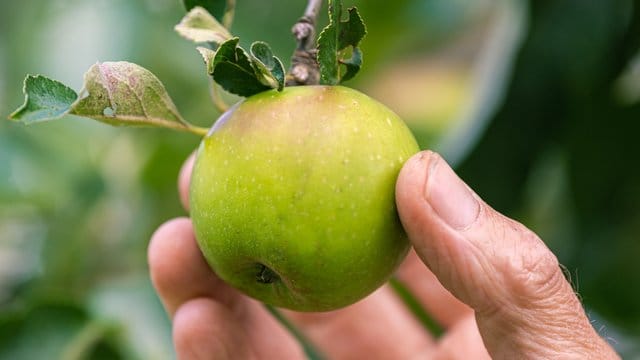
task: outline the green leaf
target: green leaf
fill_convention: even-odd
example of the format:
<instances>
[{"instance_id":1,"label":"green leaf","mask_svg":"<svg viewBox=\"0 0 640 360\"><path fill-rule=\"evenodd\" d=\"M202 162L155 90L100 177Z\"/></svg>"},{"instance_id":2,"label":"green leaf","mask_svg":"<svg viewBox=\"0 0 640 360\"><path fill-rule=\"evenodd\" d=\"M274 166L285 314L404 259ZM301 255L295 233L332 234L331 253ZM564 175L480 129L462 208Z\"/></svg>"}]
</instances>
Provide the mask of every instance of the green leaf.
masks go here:
<instances>
[{"instance_id":1,"label":"green leaf","mask_svg":"<svg viewBox=\"0 0 640 360\"><path fill-rule=\"evenodd\" d=\"M219 47L216 51L216 55L214 59L213 65L214 69L218 63L226 61L231 62L236 62L236 49L239 43L239 38L235 37L223 43Z\"/></svg>"},{"instance_id":2,"label":"green leaf","mask_svg":"<svg viewBox=\"0 0 640 360\"><path fill-rule=\"evenodd\" d=\"M232 37L228 30L215 19L204 7L196 6L187 13L180 23L174 27L175 31L183 37L194 42L199 43L208 42L216 44L222 43L228 40Z\"/></svg>"},{"instance_id":3,"label":"green leaf","mask_svg":"<svg viewBox=\"0 0 640 360\"><path fill-rule=\"evenodd\" d=\"M248 72L235 63L227 62L221 62L215 69L213 74L215 81L227 91L231 93L246 97L268 90L270 87L264 85L257 80L253 72Z\"/></svg>"},{"instance_id":4,"label":"green leaf","mask_svg":"<svg viewBox=\"0 0 640 360\"><path fill-rule=\"evenodd\" d=\"M344 74L343 74L341 78L341 82L347 81L355 76L360 69L362 64L362 51L358 48L354 48L352 54L351 58L344 60L340 60L341 64L345 65L346 70Z\"/></svg>"},{"instance_id":5,"label":"green leaf","mask_svg":"<svg viewBox=\"0 0 640 360\"><path fill-rule=\"evenodd\" d=\"M185 128L189 126L179 113L161 82L152 73L138 65L127 62L106 62L94 64L85 75L84 86L81 99L72 107L71 114L87 117L113 125L148 126L154 126L174 128Z\"/></svg>"},{"instance_id":6,"label":"green leaf","mask_svg":"<svg viewBox=\"0 0 640 360\"><path fill-rule=\"evenodd\" d=\"M216 54L216 51L209 49L211 48L203 47L198 47L196 48L203 58L204 62L205 62L206 68L208 74L211 75L213 74L214 63L214 59Z\"/></svg>"},{"instance_id":7,"label":"green leaf","mask_svg":"<svg viewBox=\"0 0 640 360\"><path fill-rule=\"evenodd\" d=\"M366 35L366 28L362 19L356 8L352 8L348 9L348 19L342 20L342 4L341 0L329 0L329 25L326 26L321 33L318 40L318 60L320 68L320 83L328 85L335 85L354 77L359 70L362 63L362 54L358 46L363 37ZM345 58L348 48L351 48L351 57L346 59ZM340 66L345 64L346 70L343 75Z\"/></svg>"},{"instance_id":8,"label":"green leaf","mask_svg":"<svg viewBox=\"0 0 640 360\"><path fill-rule=\"evenodd\" d=\"M26 124L56 119L68 114L91 118L111 125L146 126L164 127L182 131L188 131L198 135L205 135L208 130L191 125L182 118L161 82L152 73L136 64L125 62L107 62L94 64L84 76L84 87L80 95L60 82L38 75L28 75L24 82L25 103L8 117L12 120L18 120Z\"/></svg>"},{"instance_id":9,"label":"green leaf","mask_svg":"<svg viewBox=\"0 0 640 360\"><path fill-rule=\"evenodd\" d=\"M247 53L244 49L240 47L236 47L235 50L235 63L241 67L248 72L250 72L254 71L253 69L252 62L250 59L249 55ZM257 76L255 80L258 80Z\"/></svg>"},{"instance_id":10,"label":"green leaf","mask_svg":"<svg viewBox=\"0 0 640 360\"><path fill-rule=\"evenodd\" d=\"M191 11L194 7L199 6L205 9L217 19L222 20L227 10L227 0L183 0L184 5L187 11Z\"/></svg>"},{"instance_id":11,"label":"green leaf","mask_svg":"<svg viewBox=\"0 0 640 360\"><path fill-rule=\"evenodd\" d=\"M241 96L248 97L257 93L274 88L280 90L284 87L284 81L285 71L281 61L274 56L269 46L262 42L257 42L251 45L251 54L247 54L245 50L238 46L239 38L232 38L221 44L216 51L203 48L198 49L203 57L207 66L207 70L218 84L228 92Z\"/></svg>"},{"instance_id":12,"label":"green leaf","mask_svg":"<svg viewBox=\"0 0 640 360\"><path fill-rule=\"evenodd\" d=\"M254 42L251 46L250 52L252 56L255 71L267 82L264 84L276 88L280 91L284 88L285 78L285 69L280 59L273 55L273 53L269 45L264 42Z\"/></svg>"},{"instance_id":13,"label":"green leaf","mask_svg":"<svg viewBox=\"0 0 640 360\"><path fill-rule=\"evenodd\" d=\"M353 7L348 9L348 17L346 21L341 21L339 27L339 32L338 37L340 50L344 49L349 46L357 47L366 34L366 28L357 8ZM339 17L341 17L340 13Z\"/></svg>"},{"instance_id":14,"label":"green leaf","mask_svg":"<svg viewBox=\"0 0 640 360\"><path fill-rule=\"evenodd\" d=\"M71 105L75 102L78 97L77 93L65 85L59 82L40 75L28 75L24 81L23 91L25 95L25 100L24 104L9 116L9 119L21 121L25 124L30 124L43 121L57 119L65 115L69 112Z\"/></svg>"}]
</instances>

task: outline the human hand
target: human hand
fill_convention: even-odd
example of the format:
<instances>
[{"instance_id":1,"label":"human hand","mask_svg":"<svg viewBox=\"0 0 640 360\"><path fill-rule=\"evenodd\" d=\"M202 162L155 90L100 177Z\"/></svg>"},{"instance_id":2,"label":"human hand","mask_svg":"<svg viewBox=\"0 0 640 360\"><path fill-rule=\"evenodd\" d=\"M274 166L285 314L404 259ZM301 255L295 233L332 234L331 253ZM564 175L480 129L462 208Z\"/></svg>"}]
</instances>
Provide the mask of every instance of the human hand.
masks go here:
<instances>
[{"instance_id":1,"label":"human hand","mask_svg":"<svg viewBox=\"0 0 640 360\"><path fill-rule=\"evenodd\" d=\"M454 173L442 158L428 151L416 155L405 164L397 180L396 199L401 220L414 247L396 275L414 294L421 304L445 330L444 335L437 339L420 325L387 284L358 303L339 310L323 313L299 313L283 310L283 314L305 334L327 358L350 359L370 358L391 359L426 358L465 359L498 358L571 358L618 359L617 355L594 330L571 286L564 278L556 258L538 237L522 225L497 213L475 195ZM153 234L148 255L152 281L173 322L173 335L178 358L186 359L304 358L304 352L298 343L268 312L260 303L241 294L224 283L211 271L198 249L189 218L178 218L165 223ZM188 208L188 187L193 161L192 156L184 165L179 178L179 191L184 207Z\"/></svg>"}]
</instances>

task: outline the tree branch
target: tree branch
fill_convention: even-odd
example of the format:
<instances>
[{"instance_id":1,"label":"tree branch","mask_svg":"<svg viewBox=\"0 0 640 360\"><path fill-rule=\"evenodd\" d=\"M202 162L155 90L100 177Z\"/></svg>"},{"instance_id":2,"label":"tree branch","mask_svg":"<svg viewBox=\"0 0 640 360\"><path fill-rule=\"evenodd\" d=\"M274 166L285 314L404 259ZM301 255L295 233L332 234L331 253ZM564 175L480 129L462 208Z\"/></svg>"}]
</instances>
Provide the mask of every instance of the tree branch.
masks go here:
<instances>
[{"instance_id":1,"label":"tree branch","mask_svg":"<svg viewBox=\"0 0 640 360\"><path fill-rule=\"evenodd\" d=\"M292 32L297 42L297 47L292 57L292 64L287 77L287 85L293 86L298 85L311 85L318 84L320 78L317 60L316 41L316 22L322 4L322 0L309 0L304 14L292 28Z\"/></svg>"}]
</instances>

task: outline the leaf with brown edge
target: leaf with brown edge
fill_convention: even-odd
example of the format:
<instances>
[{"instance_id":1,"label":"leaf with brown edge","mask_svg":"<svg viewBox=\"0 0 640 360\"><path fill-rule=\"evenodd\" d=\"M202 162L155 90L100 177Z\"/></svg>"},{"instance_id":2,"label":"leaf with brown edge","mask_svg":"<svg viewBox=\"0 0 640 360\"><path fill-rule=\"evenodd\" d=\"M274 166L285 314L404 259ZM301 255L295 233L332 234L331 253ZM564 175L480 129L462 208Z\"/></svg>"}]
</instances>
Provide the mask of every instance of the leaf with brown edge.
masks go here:
<instances>
[{"instance_id":1,"label":"leaf with brown edge","mask_svg":"<svg viewBox=\"0 0 640 360\"><path fill-rule=\"evenodd\" d=\"M71 109L71 114L87 117L113 125L154 126L176 128L187 127L188 123L181 116L162 84L155 75L138 65L127 62L106 62L93 65L84 76L84 88L78 101Z\"/></svg>"}]
</instances>

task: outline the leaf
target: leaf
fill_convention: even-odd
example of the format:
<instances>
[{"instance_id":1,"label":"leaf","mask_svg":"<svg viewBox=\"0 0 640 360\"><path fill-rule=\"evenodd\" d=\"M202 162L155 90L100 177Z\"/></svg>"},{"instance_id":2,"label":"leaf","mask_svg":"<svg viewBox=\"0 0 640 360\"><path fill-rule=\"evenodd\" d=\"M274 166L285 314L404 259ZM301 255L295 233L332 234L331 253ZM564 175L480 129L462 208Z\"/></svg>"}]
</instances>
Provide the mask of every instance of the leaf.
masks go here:
<instances>
[{"instance_id":1,"label":"leaf","mask_svg":"<svg viewBox=\"0 0 640 360\"><path fill-rule=\"evenodd\" d=\"M235 61L237 65L238 65L248 72L252 72L254 69L252 65L252 61L251 61L249 56L246 51L242 48L240 47L236 47L235 50ZM258 80L257 76L255 80Z\"/></svg>"},{"instance_id":2,"label":"leaf","mask_svg":"<svg viewBox=\"0 0 640 360\"><path fill-rule=\"evenodd\" d=\"M354 48L352 53L352 57L349 59L340 61L341 64L345 65L346 71L342 76L340 82L346 81L354 77L360 69L362 64L362 51L358 48Z\"/></svg>"},{"instance_id":3,"label":"leaf","mask_svg":"<svg viewBox=\"0 0 640 360\"><path fill-rule=\"evenodd\" d=\"M208 130L190 124L182 118L161 82L152 73L136 64L125 62L106 62L94 64L85 74L83 91L79 95L74 91L60 82L38 75L28 75L24 83L25 103L8 117L9 119L21 121L25 124L57 119L67 114L71 114L94 119L111 125L146 126L162 127L191 132L197 135L205 135Z\"/></svg>"},{"instance_id":4,"label":"leaf","mask_svg":"<svg viewBox=\"0 0 640 360\"><path fill-rule=\"evenodd\" d=\"M254 73L248 72L235 63L227 62L221 62L215 69L213 74L215 81L227 91L231 93L246 97L268 90L270 87L264 85L257 80Z\"/></svg>"},{"instance_id":5,"label":"leaf","mask_svg":"<svg viewBox=\"0 0 640 360\"><path fill-rule=\"evenodd\" d=\"M238 46L239 38L232 38L221 44L215 52L204 48L199 48L207 66L207 70L218 84L227 91L234 94L246 97L274 88L280 91L284 86L284 77L285 71L281 61L273 55L270 48L266 43L260 42L252 44L250 54Z\"/></svg>"},{"instance_id":6,"label":"leaf","mask_svg":"<svg viewBox=\"0 0 640 360\"><path fill-rule=\"evenodd\" d=\"M227 10L227 0L183 0L183 3L187 11L191 11L194 7L199 6L205 9L217 19L222 20Z\"/></svg>"},{"instance_id":7,"label":"leaf","mask_svg":"<svg viewBox=\"0 0 640 360\"><path fill-rule=\"evenodd\" d=\"M203 58L204 61L206 66L207 73L212 76L213 72L214 64L213 64L216 53L216 51L209 49L211 48L203 47L198 47L196 48Z\"/></svg>"},{"instance_id":8,"label":"leaf","mask_svg":"<svg viewBox=\"0 0 640 360\"><path fill-rule=\"evenodd\" d=\"M161 82L152 73L138 65L127 62L106 62L94 64L85 75L82 97L71 109L71 114L87 117L113 125L152 126L175 128L184 128L190 126L179 113Z\"/></svg>"},{"instance_id":9,"label":"leaf","mask_svg":"<svg viewBox=\"0 0 640 360\"><path fill-rule=\"evenodd\" d=\"M362 19L356 8L352 8L348 9L348 17L345 21L341 20L342 16L342 5L341 0L329 0L329 25L326 26L321 33L318 40L318 60L320 68L320 80L322 84L331 85L335 85L354 77L359 70L362 63L362 53L358 47L359 43L366 34L366 28ZM352 56L344 60L346 49L351 47ZM346 65L346 72L342 75L340 65Z\"/></svg>"},{"instance_id":10,"label":"leaf","mask_svg":"<svg viewBox=\"0 0 640 360\"><path fill-rule=\"evenodd\" d=\"M197 43L209 42L217 44L223 43L232 37L228 30L215 19L204 7L196 6L187 13L180 22L174 27L175 31L183 37Z\"/></svg>"},{"instance_id":11,"label":"leaf","mask_svg":"<svg viewBox=\"0 0 640 360\"><path fill-rule=\"evenodd\" d=\"M223 43L219 47L216 51L216 55L214 59L213 65L214 69L218 63L225 61L232 62L236 62L236 49L239 42L239 38L235 37Z\"/></svg>"},{"instance_id":12,"label":"leaf","mask_svg":"<svg viewBox=\"0 0 640 360\"><path fill-rule=\"evenodd\" d=\"M268 44L264 42L254 42L251 46L250 51L253 59L254 69L260 75L267 81L266 85L276 88L279 92L283 89L285 81L285 70L281 60L274 56L272 51Z\"/></svg>"},{"instance_id":13,"label":"leaf","mask_svg":"<svg viewBox=\"0 0 640 360\"><path fill-rule=\"evenodd\" d=\"M366 28L357 8L353 7L348 9L348 17L346 21L341 21L339 27L339 32L338 37L340 50L344 49L349 46L357 47L359 43L364 37L366 34ZM340 13L339 18L342 17Z\"/></svg>"},{"instance_id":14,"label":"leaf","mask_svg":"<svg viewBox=\"0 0 640 360\"><path fill-rule=\"evenodd\" d=\"M38 122L51 120L60 118L68 113L72 104L75 102L78 97L77 93L65 85L59 82L40 75L28 75L24 81L23 91L25 95L25 100L24 104L9 116L9 119L20 121L27 125Z\"/></svg>"}]
</instances>

